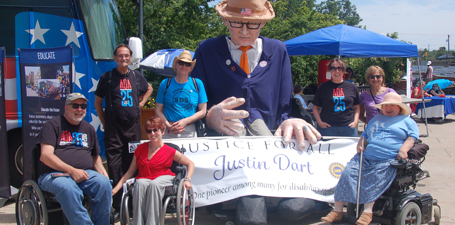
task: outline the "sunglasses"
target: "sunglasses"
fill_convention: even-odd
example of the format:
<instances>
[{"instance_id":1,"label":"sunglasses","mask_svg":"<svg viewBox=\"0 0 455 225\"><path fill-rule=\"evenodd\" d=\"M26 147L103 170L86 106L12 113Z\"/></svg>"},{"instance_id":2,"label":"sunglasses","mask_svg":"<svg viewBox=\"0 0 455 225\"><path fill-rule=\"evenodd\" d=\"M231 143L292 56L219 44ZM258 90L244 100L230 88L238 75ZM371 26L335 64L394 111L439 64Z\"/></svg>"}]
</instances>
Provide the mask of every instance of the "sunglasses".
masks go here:
<instances>
[{"instance_id":1,"label":"sunglasses","mask_svg":"<svg viewBox=\"0 0 455 225\"><path fill-rule=\"evenodd\" d=\"M153 129L147 129L146 132L147 134L151 134L153 132L154 133L159 132L157 131L161 129L155 129L157 128Z\"/></svg>"},{"instance_id":2,"label":"sunglasses","mask_svg":"<svg viewBox=\"0 0 455 225\"><path fill-rule=\"evenodd\" d=\"M343 71L344 68L342 67L330 67L330 70L333 71L338 71L336 70L340 71Z\"/></svg>"},{"instance_id":3,"label":"sunglasses","mask_svg":"<svg viewBox=\"0 0 455 225\"><path fill-rule=\"evenodd\" d=\"M384 76L382 75L370 75L370 79L376 79L374 78L379 79L380 79Z\"/></svg>"},{"instance_id":4,"label":"sunglasses","mask_svg":"<svg viewBox=\"0 0 455 225\"><path fill-rule=\"evenodd\" d=\"M191 67L191 63L180 61L177 63L181 66L185 66L184 65L187 67Z\"/></svg>"},{"instance_id":5,"label":"sunglasses","mask_svg":"<svg viewBox=\"0 0 455 225\"><path fill-rule=\"evenodd\" d=\"M260 28L261 23L251 23L247 22L247 23L236 21L234 21L228 20L231 27L236 28L241 28L245 25L246 25L248 29L252 29L255 30Z\"/></svg>"},{"instance_id":6,"label":"sunglasses","mask_svg":"<svg viewBox=\"0 0 455 225\"><path fill-rule=\"evenodd\" d=\"M67 105L72 105L73 110L74 109L79 109L77 108L81 107L81 109L86 109L87 105L88 104L83 103L83 104L74 103L70 103Z\"/></svg>"}]
</instances>

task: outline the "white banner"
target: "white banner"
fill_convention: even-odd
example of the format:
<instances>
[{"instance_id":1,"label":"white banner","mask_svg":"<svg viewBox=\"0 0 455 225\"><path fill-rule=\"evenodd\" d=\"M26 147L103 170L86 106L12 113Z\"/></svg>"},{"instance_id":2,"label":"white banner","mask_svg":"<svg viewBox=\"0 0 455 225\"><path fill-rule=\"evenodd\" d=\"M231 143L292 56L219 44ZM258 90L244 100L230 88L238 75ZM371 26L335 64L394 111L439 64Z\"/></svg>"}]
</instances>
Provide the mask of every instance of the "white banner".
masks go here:
<instances>
[{"instance_id":1,"label":"white banner","mask_svg":"<svg viewBox=\"0 0 455 225\"><path fill-rule=\"evenodd\" d=\"M282 144L282 137L217 137L215 138L180 139L167 139L163 141L176 144L185 149L185 155L191 159L196 166L192 181L197 207L209 205L249 195L256 195L274 197L303 197L328 202L333 202L334 189L346 164L355 155L358 138L339 138L321 141L314 145L306 142L307 147L303 152L297 149L295 140L286 147Z\"/></svg>"}]
</instances>

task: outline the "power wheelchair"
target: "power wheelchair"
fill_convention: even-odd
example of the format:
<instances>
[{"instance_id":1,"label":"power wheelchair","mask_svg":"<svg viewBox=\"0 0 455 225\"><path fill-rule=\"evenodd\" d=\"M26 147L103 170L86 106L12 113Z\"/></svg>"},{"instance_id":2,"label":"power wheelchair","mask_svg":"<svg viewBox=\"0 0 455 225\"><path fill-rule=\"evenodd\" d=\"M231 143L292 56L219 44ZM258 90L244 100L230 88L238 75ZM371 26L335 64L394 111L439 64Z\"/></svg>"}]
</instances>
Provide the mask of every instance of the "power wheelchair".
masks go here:
<instances>
[{"instance_id":1,"label":"power wheelchair","mask_svg":"<svg viewBox=\"0 0 455 225\"><path fill-rule=\"evenodd\" d=\"M63 223L69 225L69 223L64 214L58 202L53 194L45 191L41 190L37 183L38 178L39 178L38 161L40 157L41 149L39 143L31 150L32 158L32 180L28 180L24 182L18 192L17 197L15 210L16 212L16 221L18 225L43 225L59 223ZM90 196L85 195L83 201L83 205L90 214L91 212L91 200ZM111 209L110 223L114 225L113 212ZM53 212L52 216L48 215Z\"/></svg>"},{"instance_id":2,"label":"power wheelchair","mask_svg":"<svg viewBox=\"0 0 455 225\"><path fill-rule=\"evenodd\" d=\"M171 171L176 174L172 185L165 188L165 193L163 199L163 213L161 216L161 224L164 224L166 213L177 213L177 221L179 225L194 225L195 217L195 206L193 188L187 190L184 186L185 179L187 172L187 168L184 166L174 161L171 167ZM132 201L134 185L134 177L125 183L123 187L124 191L122 197L120 211L120 221L122 225L131 225L133 208ZM169 143L165 144L184 154L185 150L184 148L180 149L177 145ZM130 142L130 152L134 152L136 148L141 142Z\"/></svg>"},{"instance_id":3,"label":"power wheelchair","mask_svg":"<svg viewBox=\"0 0 455 225\"><path fill-rule=\"evenodd\" d=\"M415 153L416 149L414 148L408 152L409 159L405 160L397 160L390 164L397 169L397 174L391 186L382 194L380 198L376 200L373 209L373 221L382 224L392 224L396 225L411 224L426 224L432 220L432 213L435 220L435 224L440 224L441 214L441 210L437 200L433 198L429 193L421 194L415 190L418 182L430 176L428 171L424 171L420 167L424 161L426 152L420 155ZM356 205L349 203L347 209L347 213L349 217L355 217L356 213ZM429 150L428 145L422 144L426 146L426 150ZM420 140L416 143L421 144Z\"/></svg>"}]
</instances>

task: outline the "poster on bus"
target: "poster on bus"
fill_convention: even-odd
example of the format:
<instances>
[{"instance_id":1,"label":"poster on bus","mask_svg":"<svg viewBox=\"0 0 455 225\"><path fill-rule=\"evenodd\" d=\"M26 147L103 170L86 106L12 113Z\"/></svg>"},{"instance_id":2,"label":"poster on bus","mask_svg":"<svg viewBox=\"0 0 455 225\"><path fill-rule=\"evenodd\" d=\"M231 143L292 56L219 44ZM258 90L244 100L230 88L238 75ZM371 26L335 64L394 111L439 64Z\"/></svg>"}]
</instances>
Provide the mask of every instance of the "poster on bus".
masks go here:
<instances>
[{"instance_id":1,"label":"poster on bus","mask_svg":"<svg viewBox=\"0 0 455 225\"><path fill-rule=\"evenodd\" d=\"M72 90L72 67L73 51L72 47L60 47L58 48L36 49L19 49L19 56L21 83L22 110L24 154L24 180L30 179L32 168L31 156L30 152L36 143L36 139L43 125L50 119L64 113L64 104L67 96Z\"/></svg>"},{"instance_id":2,"label":"poster on bus","mask_svg":"<svg viewBox=\"0 0 455 225\"><path fill-rule=\"evenodd\" d=\"M4 79L4 74L6 74L5 61L5 48L0 46L0 171L8 171L8 153L7 142L6 133L7 135L6 128L5 104ZM0 197L10 197L10 189L9 176L2 175L0 178Z\"/></svg>"}]
</instances>

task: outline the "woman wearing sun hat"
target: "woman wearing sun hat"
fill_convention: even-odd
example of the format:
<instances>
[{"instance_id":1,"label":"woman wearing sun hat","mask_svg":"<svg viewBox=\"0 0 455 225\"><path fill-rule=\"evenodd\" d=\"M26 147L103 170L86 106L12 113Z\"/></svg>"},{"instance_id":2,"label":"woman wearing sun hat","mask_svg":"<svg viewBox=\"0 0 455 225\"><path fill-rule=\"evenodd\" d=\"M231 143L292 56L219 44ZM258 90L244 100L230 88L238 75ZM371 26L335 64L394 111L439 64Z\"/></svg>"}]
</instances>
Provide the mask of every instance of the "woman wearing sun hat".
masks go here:
<instances>
[{"instance_id":1,"label":"woman wearing sun hat","mask_svg":"<svg viewBox=\"0 0 455 225\"><path fill-rule=\"evenodd\" d=\"M401 97L396 92L391 92L386 94L382 103L375 105L375 107L381 110L381 114L377 115L369 122L358 143L357 148L357 153L346 166L335 189L335 209L325 217L321 217L321 221L330 223L341 220L343 213L343 202L350 202L355 204L357 199L357 184L359 171L360 157L360 152L364 151L361 177L360 198L359 203L364 205L364 211L356 224L365 225L370 223L372 219L372 211L375 200L379 198L390 186L396 175L396 168L390 166L390 162L396 159L406 159L408 151L413 147L414 143L419 138L419 130L415 121L409 117L411 110L406 104L402 103ZM362 143L368 143L366 150Z\"/></svg>"},{"instance_id":2,"label":"woman wearing sun hat","mask_svg":"<svg viewBox=\"0 0 455 225\"><path fill-rule=\"evenodd\" d=\"M155 114L164 121L166 128L163 138L188 138L197 137L196 130L194 123L205 116L207 107L207 98L204 86L201 80L196 78L191 78L190 74L196 63L196 59L192 61L192 57L190 51L184 50L179 56L174 58L173 64L173 68L176 73L175 77L165 79L161 82L156 99Z\"/></svg>"}]
</instances>

